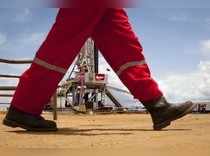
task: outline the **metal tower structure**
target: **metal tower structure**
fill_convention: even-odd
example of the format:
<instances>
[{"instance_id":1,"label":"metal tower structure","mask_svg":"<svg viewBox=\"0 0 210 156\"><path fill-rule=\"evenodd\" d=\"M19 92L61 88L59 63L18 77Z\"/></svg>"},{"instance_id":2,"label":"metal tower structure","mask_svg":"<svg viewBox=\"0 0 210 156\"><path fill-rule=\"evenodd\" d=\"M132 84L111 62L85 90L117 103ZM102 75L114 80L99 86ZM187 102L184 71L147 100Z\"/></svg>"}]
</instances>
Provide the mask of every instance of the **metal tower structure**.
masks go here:
<instances>
[{"instance_id":1,"label":"metal tower structure","mask_svg":"<svg viewBox=\"0 0 210 156\"><path fill-rule=\"evenodd\" d=\"M61 89L59 94L62 96L65 96L66 101L65 102L65 106L70 108L77 112L98 111L110 111L114 108L106 106L106 97L110 97L109 98L115 105L118 109L122 108L122 105L120 103L112 94L108 89L107 82L108 84L108 75L99 72L98 65L99 67L99 60L98 51L94 43L91 39L88 39L82 48L77 58L73 68L67 80L61 85Z\"/></svg>"}]
</instances>

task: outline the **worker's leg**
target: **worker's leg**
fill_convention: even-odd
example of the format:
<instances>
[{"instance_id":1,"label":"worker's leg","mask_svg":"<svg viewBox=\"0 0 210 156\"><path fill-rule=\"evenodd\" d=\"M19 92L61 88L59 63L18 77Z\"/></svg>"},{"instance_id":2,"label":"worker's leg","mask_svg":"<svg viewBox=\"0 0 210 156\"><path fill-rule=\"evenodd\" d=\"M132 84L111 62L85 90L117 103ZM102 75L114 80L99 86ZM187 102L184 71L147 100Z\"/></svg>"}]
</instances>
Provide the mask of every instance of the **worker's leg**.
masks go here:
<instances>
[{"instance_id":1,"label":"worker's leg","mask_svg":"<svg viewBox=\"0 0 210 156\"><path fill-rule=\"evenodd\" d=\"M153 121L153 127L155 130L159 130L168 126L171 122L184 116L189 113L193 110L194 104L191 102L180 103L179 105L168 103L162 95L162 93L158 87L157 83L152 79L150 72L142 52L143 50L138 40L133 32L131 27L128 21L128 18L124 10L120 9L110 9L106 14L100 24L94 32L92 36L108 62L114 70L118 75L122 81L128 88L134 96L135 98L139 99L150 113Z\"/></svg>"},{"instance_id":2,"label":"worker's leg","mask_svg":"<svg viewBox=\"0 0 210 156\"><path fill-rule=\"evenodd\" d=\"M138 40L132 29L127 16L123 9L109 9L104 16L100 23L97 27L92 36L98 47L101 51L105 58L117 74L122 81L128 88L134 96L140 100L141 102L148 101L160 98L162 95L162 93L158 87L157 83L155 81L151 76L150 71L146 63L143 53L143 49Z\"/></svg>"},{"instance_id":3,"label":"worker's leg","mask_svg":"<svg viewBox=\"0 0 210 156\"><path fill-rule=\"evenodd\" d=\"M15 93L14 97L12 101L12 106L22 111L35 115L40 115L43 109L45 104L49 102L50 98L56 90L58 84L63 77L73 60L86 40L91 34L96 25L104 13L103 9L99 9L85 8L80 9L76 8L77 9L60 9L56 21L46 39L38 51L32 64L30 68L22 75L18 86Z\"/></svg>"}]
</instances>

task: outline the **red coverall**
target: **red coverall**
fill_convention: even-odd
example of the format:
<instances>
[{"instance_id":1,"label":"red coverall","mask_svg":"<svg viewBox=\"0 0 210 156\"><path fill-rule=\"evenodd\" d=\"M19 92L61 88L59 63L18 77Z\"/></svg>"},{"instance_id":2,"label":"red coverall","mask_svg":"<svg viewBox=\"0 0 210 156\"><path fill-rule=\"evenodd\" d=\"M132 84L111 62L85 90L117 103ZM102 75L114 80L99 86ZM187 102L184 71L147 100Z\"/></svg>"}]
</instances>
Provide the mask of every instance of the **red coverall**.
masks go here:
<instances>
[{"instance_id":1,"label":"red coverall","mask_svg":"<svg viewBox=\"0 0 210 156\"><path fill-rule=\"evenodd\" d=\"M128 88L133 95L142 102L144 102L156 99L162 96L162 93L158 87L157 83L151 78L150 71L146 63L142 52L143 49L132 29L126 13L124 9L80 8L60 9L56 19L56 21L43 44L38 51L31 66L21 77L12 102L12 106L22 111L35 115L40 115L44 107L49 101L56 89L58 84L61 80L69 67L85 42L89 36L93 39L107 61L112 67L122 81Z\"/></svg>"}]
</instances>

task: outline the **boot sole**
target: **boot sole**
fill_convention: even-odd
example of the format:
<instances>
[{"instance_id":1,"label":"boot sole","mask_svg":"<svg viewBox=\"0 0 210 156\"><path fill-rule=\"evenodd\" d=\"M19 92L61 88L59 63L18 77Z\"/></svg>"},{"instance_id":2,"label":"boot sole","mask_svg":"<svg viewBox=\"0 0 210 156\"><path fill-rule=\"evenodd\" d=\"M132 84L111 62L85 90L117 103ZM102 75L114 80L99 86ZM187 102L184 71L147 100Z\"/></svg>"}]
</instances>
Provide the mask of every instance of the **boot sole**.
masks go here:
<instances>
[{"instance_id":1,"label":"boot sole","mask_svg":"<svg viewBox=\"0 0 210 156\"><path fill-rule=\"evenodd\" d=\"M58 131L58 129L56 128L34 128L21 124L20 124L15 121L10 120L6 119L4 119L3 122L4 125L12 128L15 128L19 127L27 130L28 131L41 132Z\"/></svg>"},{"instance_id":2,"label":"boot sole","mask_svg":"<svg viewBox=\"0 0 210 156\"><path fill-rule=\"evenodd\" d=\"M193 110L196 105L195 104L191 104L193 105L191 106L187 109L183 113L179 115L174 118L172 118L163 122L159 124L155 124L153 127L154 130L158 130L157 131L162 129L170 125L172 121L174 121L183 117L188 114L193 112Z\"/></svg>"}]
</instances>

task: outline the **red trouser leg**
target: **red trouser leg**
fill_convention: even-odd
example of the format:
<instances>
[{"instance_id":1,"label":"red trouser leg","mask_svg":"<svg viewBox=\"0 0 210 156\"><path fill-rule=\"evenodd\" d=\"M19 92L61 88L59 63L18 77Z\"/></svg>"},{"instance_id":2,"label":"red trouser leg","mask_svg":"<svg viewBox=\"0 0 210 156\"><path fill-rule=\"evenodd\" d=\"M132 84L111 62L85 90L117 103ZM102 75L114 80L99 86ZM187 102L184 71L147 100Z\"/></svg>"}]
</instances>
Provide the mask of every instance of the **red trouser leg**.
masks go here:
<instances>
[{"instance_id":1,"label":"red trouser leg","mask_svg":"<svg viewBox=\"0 0 210 156\"><path fill-rule=\"evenodd\" d=\"M12 102L12 106L22 111L35 115L40 115L43 109L45 104L49 102L50 98L56 90L58 84L63 77L66 71L79 51L82 46L86 40L92 33L96 25L99 21L103 15L105 10L101 9L84 8L80 9L61 9L58 14L56 21L51 30L47 38L40 48L30 68L22 75L14 96Z\"/></svg>"},{"instance_id":2,"label":"red trouser leg","mask_svg":"<svg viewBox=\"0 0 210 156\"><path fill-rule=\"evenodd\" d=\"M104 16L100 23L95 30L92 36L105 58L112 67L122 81L128 88L134 96L134 97L138 99L142 102L153 100L158 98L163 95L157 84L151 77L150 71L145 61L145 59L142 53L143 49L134 33L128 20L128 17L123 9L109 9Z\"/></svg>"}]
</instances>

